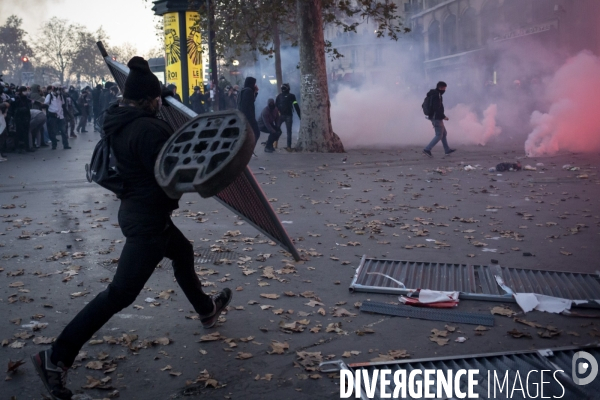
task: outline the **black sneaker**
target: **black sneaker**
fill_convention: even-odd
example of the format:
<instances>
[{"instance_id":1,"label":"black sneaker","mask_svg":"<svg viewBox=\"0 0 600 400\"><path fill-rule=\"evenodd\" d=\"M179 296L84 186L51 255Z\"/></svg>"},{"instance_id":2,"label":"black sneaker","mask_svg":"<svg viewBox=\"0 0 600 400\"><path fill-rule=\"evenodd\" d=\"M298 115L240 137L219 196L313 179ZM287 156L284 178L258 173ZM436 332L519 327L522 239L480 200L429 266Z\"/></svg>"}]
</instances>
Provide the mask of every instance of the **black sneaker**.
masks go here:
<instances>
[{"instance_id":1,"label":"black sneaker","mask_svg":"<svg viewBox=\"0 0 600 400\"><path fill-rule=\"evenodd\" d=\"M424 149L422 152L426 155L431 158L433 157L431 151L429 150Z\"/></svg>"},{"instance_id":2,"label":"black sneaker","mask_svg":"<svg viewBox=\"0 0 600 400\"><path fill-rule=\"evenodd\" d=\"M50 359L52 349L47 349L31 356L31 359L35 367L37 372L51 396L52 400L70 400L73 395L71 391L65 387L68 369L59 363L59 366L53 364Z\"/></svg>"},{"instance_id":3,"label":"black sneaker","mask_svg":"<svg viewBox=\"0 0 600 400\"><path fill-rule=\"evenodd\" d=\"M446 152L444 153L447 155L448 155L456 151L456 149L451 149Z\"/></svg>"},{"instance_id":4,"label":"black sneaker","mask_svg":"<svg viewBox=\"0 0 600 400\"><path fill-rule=\"evenodd\" d=\"M213 313L206 315L200 315L202 326L206 329L214 327L220 315L225 309L230 302L232 298L232 293L229 288L225 288L220 292L212 297L212 300L215 307Z\"/></svg>"},{"instance_id":5,"label":"black sneaker","mask_svg":"<svg viewBox=\"0 0 600 400\"><path fill-rule=\"evenodd\" d=\"M272 153L275 151L273 150L275 149L266 147L265 146L264 151L268 153Z\"/></svg>"}]
</instances>

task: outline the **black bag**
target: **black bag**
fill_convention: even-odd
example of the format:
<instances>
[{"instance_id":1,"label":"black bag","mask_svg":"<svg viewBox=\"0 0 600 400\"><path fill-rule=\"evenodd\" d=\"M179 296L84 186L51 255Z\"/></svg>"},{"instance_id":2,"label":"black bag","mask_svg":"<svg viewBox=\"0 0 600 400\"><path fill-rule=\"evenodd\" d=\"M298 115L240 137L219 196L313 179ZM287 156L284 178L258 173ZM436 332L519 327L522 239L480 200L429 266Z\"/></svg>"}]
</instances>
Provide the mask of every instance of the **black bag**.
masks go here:
<instances>
[{"instance_id":1,"label":"black bag","mask_svg":"<svg viewBox=\"0 0 600 400\"><path fill-rule=\"evenodd\" d=\"M110 145L110 135L105 135L98 142L94 150L90 163L85 165L86 177L89 182L94 182L116 194L118 199L124 193L124 181L117 169L117 161L113 151Z\"/></svg>"},{"instance_id":2,"label":"black bag","mask_svg":"<svg viewBox=\"0 0 600 400\"><path fill-rule=\"evenodd\" d=\"M432 113L433 113L432 107L433 99L433 95L436 91L432 89L427 94L422 104L422 108L425 115L429 118L430 118Z\"/></svg>"}]
</instances>

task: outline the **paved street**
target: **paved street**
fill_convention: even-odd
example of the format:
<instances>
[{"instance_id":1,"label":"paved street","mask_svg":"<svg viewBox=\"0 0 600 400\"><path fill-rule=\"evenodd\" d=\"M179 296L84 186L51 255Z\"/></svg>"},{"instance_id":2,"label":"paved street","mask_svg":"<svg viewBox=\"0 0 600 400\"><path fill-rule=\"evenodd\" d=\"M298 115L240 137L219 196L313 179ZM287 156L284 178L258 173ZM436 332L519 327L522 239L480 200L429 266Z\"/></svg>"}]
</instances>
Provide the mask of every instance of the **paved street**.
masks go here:
<instances>
[{"instance_id":1,"label":"paved street","mask_svg":"<svg viewBox=\"0 0 600 400\"><path fill-rule=\"evenodd\" d=\"M560 335L542 339L535 329L498 314L491 329L477 333L472 325L448 324L457 327L444 347L430 340L431 329L444 330L446 323L360 313L355 304L369 299L384 302L398 302L397 296L349 292L348 287L362 256L400 260L484 264L496 259L501 266L594 273L600 269L600 183L598 154L568 154L520 161L538 170L498 173L487 170L500 162L513 162L523 154L522 145L459 148L452 156L442 157L440 147L434 149L434 159L423 157L420 148L354 150L344 154L291 154L281 150L266 155L260 147L249 165L306 261L296 263L281 249L212 199L204 200L194 194L184 194L173 220L193 243L197 254L197 271L209 292L228 286L235 292L229 310L215 329L205 330L175 282L169 262L162 262L134 304L109 321L84 348L70 376L68 386L97 400L118 392L123 399L222 398L238 399L279 398L310 399L339 397L338 380L316 370L319 358L361 362L402 349L415 358L530 349L589 343L600 335L598 319L561 316L534 311L518 317L560 329ZM118 202L113 195L85 180L84 165L88 161L99 134L86 133L71 141L72 150L42 150L26 155L8 154L9 161L0 165L0 339L2 364L22 359L26 362L0 384L1 399L42 399L45 391L28 358L50 342L79 310L108 284L115 270L124 239L117 225ZM487 313L500 303L461 300L458 310ZM513 329L532 335L516 339L506 333ZM563 169L565 163L581 169L574 171ZM506 303L511 310L521 311L515 303ZM460 336L468 338L463 344L454 341Z\"/></svg>"}]
</instances>

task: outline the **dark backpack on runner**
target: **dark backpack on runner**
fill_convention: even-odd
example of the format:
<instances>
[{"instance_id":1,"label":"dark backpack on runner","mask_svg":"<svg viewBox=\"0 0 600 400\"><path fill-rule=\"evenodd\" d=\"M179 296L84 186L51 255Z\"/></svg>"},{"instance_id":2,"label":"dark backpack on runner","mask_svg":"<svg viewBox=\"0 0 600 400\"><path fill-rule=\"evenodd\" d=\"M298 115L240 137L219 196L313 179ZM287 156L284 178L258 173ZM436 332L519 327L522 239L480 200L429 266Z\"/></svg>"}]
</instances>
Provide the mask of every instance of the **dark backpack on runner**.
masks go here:
<instances>
[{"instance_id":1,"label":"dark backpack on runner","mask_svg":"<svg viewBox=\"0 0 600 400\"><path fill-rule=\"evenodd\" d=\"M124 183L123 179L119 173L117 167L117 161L113 151L110 145L110 135L105 135L98 142L94 150L90 163L85 165L86 175L88 182L94 182L116 194L119 199L124 191Z\"/></svg>"},{"instance_id":2,"label":"dark backpack on runner","mask_svg":"<svg viewBox=\"0 0 600 400\"><path fill-rule=\"evenodd\" d=\"M433 113L432 105L433 101L433 94L435 94L435 89L431 89L427 94L422 104L422 108L425 115L429 118L430 118Z\"/></svg>"}]
</instances>

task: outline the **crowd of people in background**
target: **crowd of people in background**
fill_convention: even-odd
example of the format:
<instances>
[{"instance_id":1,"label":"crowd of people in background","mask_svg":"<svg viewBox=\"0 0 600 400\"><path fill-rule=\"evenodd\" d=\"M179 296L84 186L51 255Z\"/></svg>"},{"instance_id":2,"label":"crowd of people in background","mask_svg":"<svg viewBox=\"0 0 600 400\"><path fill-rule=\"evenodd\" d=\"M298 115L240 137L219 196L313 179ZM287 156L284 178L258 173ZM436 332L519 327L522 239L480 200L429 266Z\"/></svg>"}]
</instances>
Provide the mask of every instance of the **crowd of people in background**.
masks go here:
<instances>
[{"instance_id":1,"label":"crowd of people in background","mask_svg":"<svg viewBox=\"0 0 600 400\"><path fill-rule=\"evenodd\" d=\"M107 82L103 85L98 84L94 89L88 86L78 90L72 85L68 87L57 82L46 87L35 84L29 86L19 86L0 82L0 162L7 161L6 153L15 152L22 154L28 152L32 153L43 147L49 147L53 150L57 149L59 140L64 150L70 149L69 139L77 138L79 134L86 133L90 130L100 131L101 117L110 104L118 99L119 89L113 82Z\"/></svg>"},{"instance_id":2,"label":"crowd of people in background","mask_svg":"<svg viewBox=\"0 0 600 400\"><path fill-rule=\"evenodd\" d=\"M57 82L46 87L35 84L28 86L17 86L0 81L0 162L7 161L7 153L15 152L21 154L34 152L41 148L49 147L53 150L57 150L59 142L64 150L72 149L68 141L91 131L101 132L104 111L119 98L119 87L113 82L107 82L103 85L99 84L93 89L89 86L80 89ZM205 85L202 90L197 85L189 98L190 108L199 115L216 109L223 110L240 109L247 117L254 131L257 144L261 131L269 134L269 139L264 143L266 152L273 152L281 132L281 124L286 123L287 139L285 150L291 151L292 127L292 115L294 110L300 118L300 110L295 96L290 93L289 83L281 86L282 91L275 100L269 98L267 107L255 118L254 103L258 90L255 79L249 76L245 83L254 82L247 89L249 93L246 99L238 85L224 84L222 88L215 84L211 86ZM170 83L166 88L171 96L181 102L176 85Z\"/></svg>"}]
</instances>

